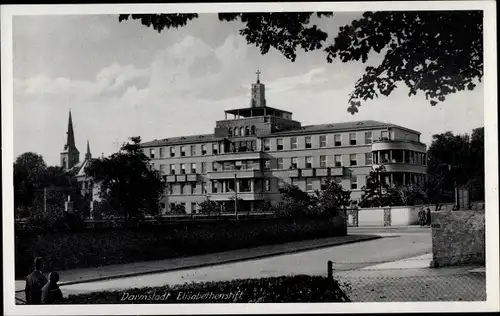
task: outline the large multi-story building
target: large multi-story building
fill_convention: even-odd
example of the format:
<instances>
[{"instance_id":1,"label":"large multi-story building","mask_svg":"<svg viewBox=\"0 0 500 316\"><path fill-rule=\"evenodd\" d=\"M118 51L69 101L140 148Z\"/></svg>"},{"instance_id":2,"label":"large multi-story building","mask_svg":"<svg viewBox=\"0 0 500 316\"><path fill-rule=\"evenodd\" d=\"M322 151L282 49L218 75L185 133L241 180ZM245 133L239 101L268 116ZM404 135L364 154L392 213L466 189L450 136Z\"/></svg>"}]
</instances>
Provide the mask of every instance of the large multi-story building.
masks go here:
<instances>
[{"instance_id":1,"label":"large multi-story building","mask_svg":"<svg viewBox=\"0 0 500 316\"><path fill-rule=\"evenodd\" d=\"M265 96L265 85L258 80L252 85L250 107L225 110L225 119L216 121L214 133L209 134L159 139L141 144L145 152L152 160L154 167L160 170L168 184L163 203L165 212L176 203L184 205L188 213L196 213L201 202L207 199L220 202L224 207L231 208L237 195L239 209L252 210L265 200L277 201L281 198L279 190L286 183L296 185L304 191L321 190L323 184L329 177L351 191L351 197L355 200L360 198L368 175L377 166L384 165L386 171L380 176L391 185L423 182L426 172L426 145L420 142L420 133L404 127L376 121L362 121L303 126L292 118L291 112L267 106Z\"/></svg>"}]
</instances>

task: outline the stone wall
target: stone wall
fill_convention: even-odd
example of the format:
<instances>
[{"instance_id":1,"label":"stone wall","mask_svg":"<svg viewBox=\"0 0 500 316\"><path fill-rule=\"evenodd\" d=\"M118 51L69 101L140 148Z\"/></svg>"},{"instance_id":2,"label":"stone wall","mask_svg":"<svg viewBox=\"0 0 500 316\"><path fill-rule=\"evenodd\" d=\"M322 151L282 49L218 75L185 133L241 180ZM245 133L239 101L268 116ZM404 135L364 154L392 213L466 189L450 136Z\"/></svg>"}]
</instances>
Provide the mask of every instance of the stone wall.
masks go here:
<instances>
[{"instance_id":1,"label":"stone wall","mask_svg":"<svg viewBox=\"0 0 500 316\"><path fill-rule=\"evenodd\" d=\"M481 210L465 210L463 211L443 211L431 213L432 225L433 266L437 267L442 266L449 266L463 264L485 264L485 213Z\"/></svg>"}]
</instances>

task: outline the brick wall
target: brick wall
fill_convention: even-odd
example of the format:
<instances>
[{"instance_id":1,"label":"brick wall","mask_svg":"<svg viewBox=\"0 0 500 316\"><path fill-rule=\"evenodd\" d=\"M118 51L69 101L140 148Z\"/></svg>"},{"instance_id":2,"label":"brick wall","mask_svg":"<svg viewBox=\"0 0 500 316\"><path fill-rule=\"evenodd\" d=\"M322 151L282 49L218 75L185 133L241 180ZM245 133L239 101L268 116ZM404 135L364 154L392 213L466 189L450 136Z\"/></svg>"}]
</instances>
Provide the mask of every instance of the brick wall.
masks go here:
<instances>
[{"instance_id":1,"label":"brick wall","mask_svg":"<svg viewBox=\"0 0 500 316\"><path fill-rule=\"evenodd\" d=\"M484 211L478 210L465 210L463 211L443 211L431 213L432 225L432 234L433 266L449 266L463 264L485 264L485 215Z\"/></svg>"}]
</instances>

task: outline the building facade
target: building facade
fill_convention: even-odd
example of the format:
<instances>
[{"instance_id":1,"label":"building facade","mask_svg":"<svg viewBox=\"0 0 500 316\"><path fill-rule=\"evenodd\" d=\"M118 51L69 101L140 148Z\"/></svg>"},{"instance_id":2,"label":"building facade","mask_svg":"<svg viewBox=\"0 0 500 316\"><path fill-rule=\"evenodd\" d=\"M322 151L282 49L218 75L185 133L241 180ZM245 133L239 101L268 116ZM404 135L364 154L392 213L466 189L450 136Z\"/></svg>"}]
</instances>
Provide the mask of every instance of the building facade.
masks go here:
<instances>
[{"instance_id":1,"label":"building facade","mask_svg":"<svg viewBox=\"0 0 500 316\"><path fill-rule=\"evenodd\" d=\"M351 191L351 199L358 200L370 171L383 164L386 172L380 175L386 182L392 185L424 182L426 172L426 145L420 142L420 133L404 127L376 121L364 121L303 126L299 121L295 121L291 112L267 106L265 98L265 86L257 77L257 82L252 84L250 106L244 108L225 110L225 120L216 121L213 134L168 138L143 143L144 153L150 157L152 163L162 174L168 185L162 202L165 213L177 203L183 204L187 213L198 213L200 203L207 199L220 202L227 211L234 210L234 199L238 198L238 209L244 211L256 210L263 201L280 201L279 189L287 183L309 192L320 190L327 179L332 179Z\"/></svg>"}]
</instances>

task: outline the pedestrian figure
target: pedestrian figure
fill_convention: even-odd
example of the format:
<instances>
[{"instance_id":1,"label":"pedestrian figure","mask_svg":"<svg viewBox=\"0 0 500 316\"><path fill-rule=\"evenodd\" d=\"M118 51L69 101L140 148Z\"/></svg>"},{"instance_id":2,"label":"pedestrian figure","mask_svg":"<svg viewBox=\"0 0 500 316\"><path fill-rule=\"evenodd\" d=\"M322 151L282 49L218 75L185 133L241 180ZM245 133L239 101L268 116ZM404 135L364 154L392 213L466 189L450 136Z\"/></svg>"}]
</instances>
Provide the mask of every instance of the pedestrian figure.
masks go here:
<instances>
[{"instance_id":1,"label":"pedestrian figure","mask_svg":"<svg viewBox=\"0 0 500 316\"><path fill-rule=\"evenodd\" d=\"M34 262L35 268L33 272L27 276L25 289L26 301L27 304L41 304L41 292L44 285L48 282L46 277L42 274L43 266L43 260L41 257L37 257Z\"/></svg>"},{"instance_id":2,"label":"pedestrian figure","mask_svg":"<svg viewBox=\"0 0 500 316\"><path fill-rule=\"evenodd\" d=\"M59 274L55 271L50 273L49 278L49 282L42 288L41 303L44 304L50 304L61 303L63 298L62 293L57 283L59 280Z\"/></svg>"},{"instance_id":3,"label":"pedestrian figure","mask_svg":"<svg viewBox=\"0 0 500 316\"><path fill-rule=\"evenodd\" d=\"M418 213L419 223L420 226L424 226L424 211L423 207L421 207Z\"/></svg>"},{"instance_id":4,"label":"pedestrian figure","mask_svg":"<svg viewBox=\"0 0 500 316\"><path fill-rule=\"evenodd\" d=\"M427 221L427 225L430 226L431 226L431 211L429 207L427 207L427 215L426 217Z\"/></svg>"}]
</instances>

